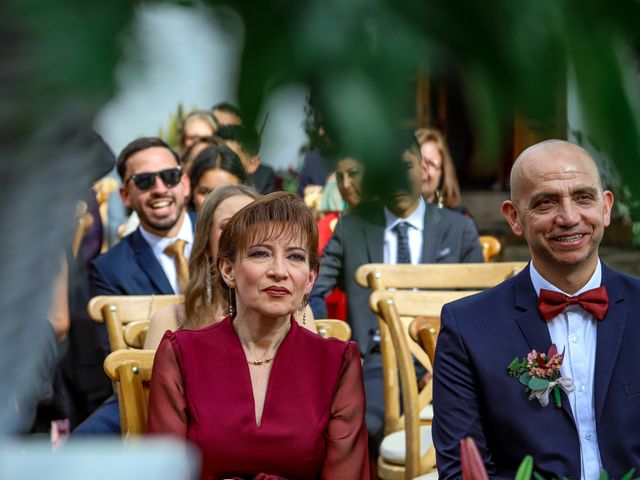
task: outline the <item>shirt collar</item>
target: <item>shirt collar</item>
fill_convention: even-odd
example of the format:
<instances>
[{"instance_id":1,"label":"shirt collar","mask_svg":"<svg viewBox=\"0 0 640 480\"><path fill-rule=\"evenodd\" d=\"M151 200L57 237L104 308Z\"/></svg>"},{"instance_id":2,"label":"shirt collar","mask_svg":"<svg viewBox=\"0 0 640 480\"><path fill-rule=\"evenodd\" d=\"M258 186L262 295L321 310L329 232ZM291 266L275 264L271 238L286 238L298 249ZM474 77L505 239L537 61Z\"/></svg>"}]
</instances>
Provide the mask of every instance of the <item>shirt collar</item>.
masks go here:
<instances>
[{"instance_id":1,"label":"shirt collar","mask_svg":"<svg viewBox=\"0 0 640 480\"><path fill-rule=\"evenodd\" d=\"M189 245L193 243L193 231L191 219L189 214L185 212L184 218L180 229L176 237L164 237L158 236L147 231L140 225L140 233L154 251L163 252L166 247L179 239L185 240L185 242Z\"/></svg>"},{"instance_id":2,"label":"shirt collar","mask_svg":"<svg viewBox=\"0 0 640 480\"><path fill-rule=\"evenodd\" d=\"M424 220L426 208L426 205L422 197L420 197L417 209L407 218L400 218L393 214L385 205L384 210L386 225L386 230L391 230L395 225L404 221L408 223L412 227L422 232L424 229Z\"/></svg>"},{"instance_id":3,"label":"shirt collar","mask_svg":"<svg viewBox=\"0 0 640 480\"><path fill-rule=\"evenodd\" d=\"M562 293L568 296L576 296L584 292L601 286L602 274L601 263L599 259L594 272L589 280L579 291L572 295L567 294L552 284L544 278L542 276L535 268L532 261L529 265L530 276L537 296L542 288L553 291Z\"/></svg>"}]
</instances>

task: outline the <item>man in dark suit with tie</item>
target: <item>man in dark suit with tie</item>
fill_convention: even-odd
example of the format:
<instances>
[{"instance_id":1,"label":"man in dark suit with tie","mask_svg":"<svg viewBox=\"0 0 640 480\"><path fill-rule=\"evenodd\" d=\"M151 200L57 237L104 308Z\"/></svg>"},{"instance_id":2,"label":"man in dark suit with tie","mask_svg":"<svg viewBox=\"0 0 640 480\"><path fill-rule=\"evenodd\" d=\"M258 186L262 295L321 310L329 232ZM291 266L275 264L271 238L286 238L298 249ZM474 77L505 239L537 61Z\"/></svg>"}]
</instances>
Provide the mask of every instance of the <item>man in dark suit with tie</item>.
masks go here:
<instances>
[{"instance_id":1,"label":"man in dark suit with tie","mask_svg":"<svg viewBox=\"0 0 640 480\"><path fill-rule=\"evenodd\" d=\"M476 441L490 478L512 479L520 463L527 453L533 455L536 470L546 478L566 478L597 479L601 469L607 469L610 478L619 478L632 467L640 468L640 347L640 280L606 268L599 260L598 251L604 230L609 224L613 198L611 192L603 190L596 165L588 153L577 145L552 139L524 150L514 164L511 175L511 199L503 203L502 211L514 234L527 239L532 261L520 274L492 289L444 306L442 313L442 324L437 346L434 373L434 413L433 433L440 479L461 477L459 441L469 435ZM533 351L547 353L553 343L563 355L558 388L534 387L534 377L545 376L546 359L533 354L531 368L526 365L517 377L508 375L508 365ZM524 391L527 382L532 392ZM540 393L530 400L530 393Z\"/></svg>"},{"instance_id":2,"label":"man in dark suit with tie","mask_svg":"<svg viewBox=\"0 0 640 480\"><path fill-rule=\"evenodd\" d=\"M371 263L438 263L483 262L483 257L476 229L472 221L459 213L425 203L420 194L422 174L419 146L412 136L409 147L398 153L398 163L389 164L383 175L373 176L370 168L364 178L365 188L380 194L383 202L363 202L338 222L333 235L324 249L318 276L310 297L310 302L315 318L326 318L325 298L337 285L347 293L347 319L351 327L353 338L359 345L364 361L363 367L367 402L366 419L369 432L370 450L374 455L383 436L384 418L384 392L377 320L368 305L370 290L356 285L355 272L361 265Z\"/></svg>"},{"instance_id":3,"label":"man in dark suit with tie","mask_svg":"<svg viewBox=\"0 0 640 480\"><path fill-rule=\"evenodd\" d=\"M91 295L124 295L177 294L182 292L188 279L188 269L186 261L191 249L195 219L185 211L190 189L188 178L183 174L177 154L161 139L154 137L143 137L130 142L120 154L117 160L117 169L122 181L120 194L124 204L136 212L140 221L140 226L108 251L94 260L90 266L90 285ZM111 398L75 430L74 434L119 433L118 404ZM105 355L109 353L107 337L105 332L103 342Z\"/></svg>"}]
</instances>

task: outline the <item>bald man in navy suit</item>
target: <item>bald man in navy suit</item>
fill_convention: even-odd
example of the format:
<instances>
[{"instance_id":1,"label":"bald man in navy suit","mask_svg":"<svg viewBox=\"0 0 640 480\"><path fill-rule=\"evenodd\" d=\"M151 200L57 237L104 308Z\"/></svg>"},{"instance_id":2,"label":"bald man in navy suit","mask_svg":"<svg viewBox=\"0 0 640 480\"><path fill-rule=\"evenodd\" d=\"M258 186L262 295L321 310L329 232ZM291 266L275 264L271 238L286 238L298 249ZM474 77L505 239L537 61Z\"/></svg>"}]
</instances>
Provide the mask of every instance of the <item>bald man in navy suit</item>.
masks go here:
<instances>
[{"instance_id":1,"label":"bald man in navy suit","mask_svg":"<svg viewBox=\"0 0 640 480\"><path fill-rule=\"evenodd\" d=\"M640 466L640 280L607 268L599 259L598 251L605 227L609 226L613 195L602 187L596 164L583 148L565 141L551 140L530 147L518 157L511 172L511 199L503 203L502 212L515 235L525 237L531 253L531 263L519 275L492 289L444 306L434 366L434 411L433 434L440 480L461 478L459 440L469 436L475 439L491 479L512 479L526 454L533 455L536 470L546 478L596 479L604 468L611 478L621 478L630 468ZM509 376L507 368L514 358L522 359L531 351L547 352L553 343L564 356L559 374L573 383L560 390L559 406L552 397L546 406L536 398L531 399L517 377Z\"/></svg>"}]
</instances>

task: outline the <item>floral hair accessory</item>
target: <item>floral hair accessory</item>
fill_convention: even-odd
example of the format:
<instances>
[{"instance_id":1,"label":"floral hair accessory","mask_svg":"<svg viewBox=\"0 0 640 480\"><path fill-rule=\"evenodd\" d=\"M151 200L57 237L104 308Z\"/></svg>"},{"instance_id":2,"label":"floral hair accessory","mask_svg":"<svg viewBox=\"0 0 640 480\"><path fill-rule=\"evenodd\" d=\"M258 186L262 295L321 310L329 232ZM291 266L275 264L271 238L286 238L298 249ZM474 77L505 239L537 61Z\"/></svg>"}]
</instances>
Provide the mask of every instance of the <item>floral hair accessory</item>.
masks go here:
<instances>
[{"instance_id":1,"label":"floral hair accessory","mask_svg":"<svg viewBox=\"0 0 640 480\"><path fill-rule=\"evenodd\" d=\"M537 398L541 406L546 407L549 402L549 395L553 391L554 401L557 408L561 408L561 401L560 388L567 393L572 392L575 387L572 379L568 377L564 377L560 376L560 370L564 357L564 353L558 354L556 345L552 344L547 353L539 353L534 349L520 360L516 357L508 366L508 372L510 376L518 377L520 383L526 387L525 391L530 392L529 399Z\"/></svg>"}]
</instances>

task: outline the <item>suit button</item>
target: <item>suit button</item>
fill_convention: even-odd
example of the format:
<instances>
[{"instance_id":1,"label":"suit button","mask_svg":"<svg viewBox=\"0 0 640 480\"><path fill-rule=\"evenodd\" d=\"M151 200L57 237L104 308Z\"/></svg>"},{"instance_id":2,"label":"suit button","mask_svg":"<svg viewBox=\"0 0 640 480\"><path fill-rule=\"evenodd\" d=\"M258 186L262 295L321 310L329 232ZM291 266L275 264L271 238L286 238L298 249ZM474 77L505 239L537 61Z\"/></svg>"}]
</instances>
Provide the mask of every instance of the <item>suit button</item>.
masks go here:
<instances>
[{"instance_id":1,"label":"suit button","mask_svg":"<svg viewBox=\"0 0 640 480\"><path fill-rule=\"evenodd\" d=\"M578 343L580 341L580 337L577 335L575 335L571 337L572 342L574 343Z\"/></svg>"}]
</instances>

